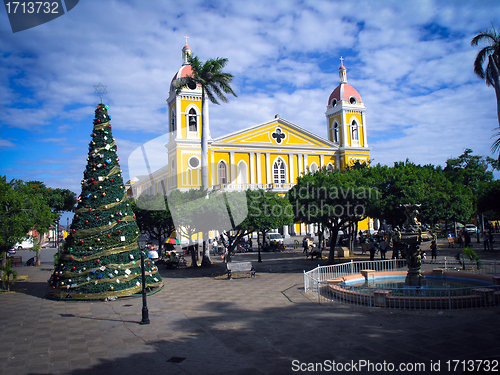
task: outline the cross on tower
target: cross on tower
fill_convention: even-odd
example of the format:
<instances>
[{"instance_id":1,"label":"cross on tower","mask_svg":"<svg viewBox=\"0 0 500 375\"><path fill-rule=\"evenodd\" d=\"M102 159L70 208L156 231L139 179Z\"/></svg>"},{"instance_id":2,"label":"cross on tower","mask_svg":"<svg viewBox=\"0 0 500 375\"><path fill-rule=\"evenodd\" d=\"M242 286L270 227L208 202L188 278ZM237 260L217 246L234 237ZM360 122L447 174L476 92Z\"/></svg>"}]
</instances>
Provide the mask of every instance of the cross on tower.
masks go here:
<instances>
[{"instance_id":1,"label":"cross on tower","mask_svg":"<svg viewBox=\"0 0 500 375\"><path fill-rule=\"evenodd\" d=\"M187 36L187 34L185 35L186 43L184 44L188 45L188 41L186 40L190 37Z\"/></svg>"},{"instance_id":2,"label":"cross on tower","mask_svg":"<svg viewBox=\"0 0 500 375\"><path fill-rule=\"evenodd\" d=\"M343 60L342 55L340 58L341 66L343 66L343 62L344 58Z\"/></svg>"},{"instance_id":3,"label":"cross on tower","mask_svg":"<svg viewBox=\"0 0 500 375\"><path fill-rule=\"evenodd\" d=\"M106 87L107 89L107 86L103 86L100 82L98 85L94 85L95 90L94 94L95 93L99 95L101 100L101 105L102 103L102 96L103 94L107 94Z\"/></svg>"}]
</instances>

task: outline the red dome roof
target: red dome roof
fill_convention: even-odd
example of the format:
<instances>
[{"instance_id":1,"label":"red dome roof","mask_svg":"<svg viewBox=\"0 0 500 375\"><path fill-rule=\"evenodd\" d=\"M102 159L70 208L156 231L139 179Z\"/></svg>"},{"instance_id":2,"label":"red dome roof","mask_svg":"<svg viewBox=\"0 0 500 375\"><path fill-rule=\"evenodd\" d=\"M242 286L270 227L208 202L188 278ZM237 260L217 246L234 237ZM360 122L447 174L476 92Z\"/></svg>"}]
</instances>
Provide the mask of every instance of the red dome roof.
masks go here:
<instances>
[{"instance_id":1,"label":"red dome roof","mask_svg":"<svg viewBox=\"0 0 500 375\"><path fill-rule=\"evenodd\" d=\"M192 69L191 65L183 65L179 70L174 76L172 80L172 84L176 79L183 77L190 76L192 76Z\"/></svg>"},{"instance_id":2,"label":"red dome roof","mask_svg":"<svg viewBox=\"0 0 500 375\"><path fill-rule=\"evenodd\" d=\"M346 83L341 83L340 85L336 87L329 97L327 105L330 105L333 99L336 99L337 101L344 100L349 100L350 96L356 98L357 103L362 101L360 96L356 89L353 88L353 87Z\"/></svg>"}]
</instances>

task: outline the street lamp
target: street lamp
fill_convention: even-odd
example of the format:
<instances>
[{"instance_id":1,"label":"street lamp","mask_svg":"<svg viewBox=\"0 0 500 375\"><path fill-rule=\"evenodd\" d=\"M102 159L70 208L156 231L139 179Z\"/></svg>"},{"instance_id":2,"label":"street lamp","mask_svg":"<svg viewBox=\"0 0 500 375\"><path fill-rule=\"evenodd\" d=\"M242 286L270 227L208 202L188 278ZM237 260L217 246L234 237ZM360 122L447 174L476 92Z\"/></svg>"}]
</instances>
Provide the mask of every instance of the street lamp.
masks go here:
<instances>
[{"instance_id":1,"label":"street lamp","mask_svg":"<svg viewBox=\"0 0 500 375\"><path fill-rule=\"evenodd\" d=\"M146 298L146 291L145 272L144 259L145 255L144 250L146 246L147 242L147 237L141 234L141 235L138 239L138 245L141 251L141 259L142 281L142 300L143 304L142 311L142 320L139 324L148 324L150 323L148 310Z\"/></svg>"}]
</instances>

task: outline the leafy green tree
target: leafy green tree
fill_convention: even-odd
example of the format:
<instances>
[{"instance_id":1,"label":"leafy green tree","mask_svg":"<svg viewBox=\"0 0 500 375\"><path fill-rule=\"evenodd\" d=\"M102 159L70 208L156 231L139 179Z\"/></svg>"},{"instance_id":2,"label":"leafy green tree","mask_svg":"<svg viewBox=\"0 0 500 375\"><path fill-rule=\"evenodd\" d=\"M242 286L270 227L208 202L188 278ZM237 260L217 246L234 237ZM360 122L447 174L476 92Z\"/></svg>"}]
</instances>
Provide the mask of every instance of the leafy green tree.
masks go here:
<instances>
[{"instance_id":1,"label":"leafy green tree","mask_svg":"<svg viewBox=\"0 0 500 375\"><path fill-rule=\"evenodd\" d=\"M142 233L147 233L151 239L152 238L158 241L158 248L160 252L163 247L163 243L166 238L171 236L174 231L175 233L175 225L166 201L166 197L158 195L153 196L144 194L138 198L137 202L131 201L131 207L137 218L137 224Z\"/></svg>"},{"instance_id":2,"label":"leafy green tree","mask_svg":"<svg viewBox=\"0 0 500 375\"><path fill-rule=\"evenodd\" d=\"M479 194L478 201L477 200L478 211L484 214L491 220L500 220L500 180L496 180L483 184Z\"/></svg>"},{"instance_id":3,"label":"leafy green tree","mask_svg":"<svg viewBox=\"0 0 500 375\"><path fill-rule=\"evenodd\" d=\"M295 219L307 224L319 223L330 230L330 248L328 260L331 265L334 261L334 252L339 230L350 220L359 220L366 216L366 209L370 201L378 199L378 192L370 186L370 181L362 170L336 170L328 172L320 171L313 173L308 173L298 178L297 183L287 194L294 211Z\"/></svg>"},{"instance_id":4,"label":"leafy green tree","mask_svg":"<svg viewBox=\"0 0 500 375\"><path fill-rule=\"evenodd\" d=\"M58 221L62 211L73 211L76 201L75 194L67 189L56 189L48 188L43 182L37 181L29 181L27 182L17 181L13 188L25 193L29 200L29 207L27 211L29 215L31 225L30 229L34 229L34 242L41 243L41 236L48 232L50 226ZM37 265L40 265L40 253L41 247L39 246L32 249L37 252Z\"/></svg>"},{"instance_id":5,"label":"leafy green tree","mask_svg":"<svg viewBox=\"0 0 500 375\"><path fill-rule=\"evenodd\" d=\"M255 190L246 190L246 198L248 206L248 214L245 219L240 225L235 227L236 238L231 242L233 249L243 236L247 235L253 232L261 233L263 240L269 231L287 225L292 225L294 218L293 209L287 197L283 196L267 191L260 189ZM261 243L258 241L258 261L261 262ZM228 231L227 236L231 235Z\"/></svg>"},{"instance_id":6,"label":"leafy green tree","mask_svg":"<svg viewBox=\"0 0 500 375\"><path fill-rule=\"evenodd\" d=\"M492 29L479 32L471 41L471 46L477 46L481 43L485 43L488 44L479 51L474 62L474 71L477 76L482 79L485 79L488 86L493 86L495 90L497 102L497 115L500 128L500 81L499 77L500 61L500 39L499 30L496 30L492 25ZM500 146L500 137L493 144L492 151L497 151ZM486 69L484 69L484 65L487 60Z\"/></svg>"},{"instance_id":7,"label":"leafy green tree","mask_svg":"<svg viewBox=\"0 0 500 375\"><path fill-rule=\"evenodd\" d=\"M370 201L368 205L368 216L383 220L395 226L401 226L406 218L401 206L405 204L421 204L419 211L419 220L423 223L433 225L442 220L447 221L468 221L474 212L473 199L471 190L463 186L459 178L455 181L450 180L442 168L431 165L419 166L407 160L406 162L396 162L393 167L377 165L370 168L365 172L371 179L372 186L376 187L379 193L379 199Z\"/></svg>"},{"instance_id":8,"label":"leafy green tree","mask_svg":"<svg viewBox=\"0 0 500 375\"><path fill-rule=\"evenodd\" d=\"M228 204L225 193L213 192L209 194L205 191L201 189L191 189L183 192L176 190L170 193L167 200L177 231L183 238L188 240L191 254L193 267L197 267L194 239L198 239L202 233L205 240L208 236L208 232L214 230L222 231L228 228L233 228L227 208ZM204 245L203 250L202 267L210 266L211 262L208 247Z\"/></svg>"},{"instance_id":9,"label":"leafy green tree","mask_svg":"<svg viewBox=\"0 0 500 375\"><path fill-rule=\"evenodd\" d=\"M4 254L17 243L22 241L26 236L28 232L32 227L32 223L28 211L31 206L29 196L25 193L13 187L21 182L15 180L8 182L6 176L0 176L0 254Z\"/></svg>"}]
</instances>

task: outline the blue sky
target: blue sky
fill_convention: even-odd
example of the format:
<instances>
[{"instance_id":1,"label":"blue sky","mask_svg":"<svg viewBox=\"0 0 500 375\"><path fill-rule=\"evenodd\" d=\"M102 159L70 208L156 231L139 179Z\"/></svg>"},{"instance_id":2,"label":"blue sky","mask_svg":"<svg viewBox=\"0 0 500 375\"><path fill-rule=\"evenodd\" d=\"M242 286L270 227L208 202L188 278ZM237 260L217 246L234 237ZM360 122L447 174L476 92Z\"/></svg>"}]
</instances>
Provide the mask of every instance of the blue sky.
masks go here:
<instances>
[{"instance_id":1,"label":"blue sky","mask_svg":"<svg viewBox=\"0 0 500 375\"><path fill-rule=\"evenodd\" d=\"M495 91L473 74L473 61L479 49L470 47L470 41L475 34L494 25L500 28L500 4L497 0L463 1L281 1L100 1L84 0L65 15L43 25L13 34L5 11L0 11L0 173L9 179L40 180L52 187L69 188L78 194L85 166L94 110L99 99L93 87L101 81L108 89L103 101L108 105L125 179L129 179L126 162L131 152L142 144L167 132L166 101L171 80L181 65L186 33L193 53L203 59L225 57L230 60L225 70L234 75L233 87L239 98L230 98L230 103L210 107L211 134L215 137L270 120L276 115L326 138L325 111L329 95L338 84L339 57L343 56L349 83L358 90L365 104L368 136L373 162L390 165L407 158L419 164L444 164L447 158L459 156L465 148L472 148L476 154L490 155L493 131L497 127Z\"/></svg>"}]
</instances>

